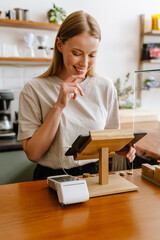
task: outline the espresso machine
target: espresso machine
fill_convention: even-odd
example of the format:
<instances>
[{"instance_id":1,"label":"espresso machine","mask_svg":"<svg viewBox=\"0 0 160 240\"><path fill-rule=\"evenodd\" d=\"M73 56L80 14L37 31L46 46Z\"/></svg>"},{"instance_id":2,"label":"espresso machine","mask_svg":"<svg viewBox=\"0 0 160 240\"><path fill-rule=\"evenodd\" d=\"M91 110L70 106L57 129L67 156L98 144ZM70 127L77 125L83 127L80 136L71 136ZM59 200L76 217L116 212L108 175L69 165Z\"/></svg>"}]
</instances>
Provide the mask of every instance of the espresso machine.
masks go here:
<instances>
[{"instance_id":1,"label":"espresso machine","mask_svg":"<svg viewBox=\"0 0 160 240\"><path fill-rule=\"evenodd\" d=\"M12 123L11 118L12 118L11 114L10 103L13 99L14 101L14 96L12 91L2 90L0 90L0 139L5 138L14 138L16 134L13 131Z\"/></svg>"}]
</instances>

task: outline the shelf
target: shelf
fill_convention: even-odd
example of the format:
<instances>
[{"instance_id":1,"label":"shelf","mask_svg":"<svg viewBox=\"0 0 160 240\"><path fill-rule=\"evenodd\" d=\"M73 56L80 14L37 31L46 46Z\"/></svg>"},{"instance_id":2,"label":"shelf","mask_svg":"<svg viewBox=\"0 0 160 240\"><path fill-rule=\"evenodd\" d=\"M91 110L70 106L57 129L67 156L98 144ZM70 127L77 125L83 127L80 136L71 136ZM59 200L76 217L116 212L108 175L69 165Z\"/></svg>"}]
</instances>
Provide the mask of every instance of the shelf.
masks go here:
<instances>
[{"instance_id":1,"label":"shelf","mask_svg":"<svg viewBox=\"0 0 160 240\"><path fill-rule=\"evenodd\" d=\"M53 30L55 30L53 31L58 30L59 26L60 26L59 24L49 23L40 22L24 21L15 20L5 19L0 19L0 27L6 27L21 28L34 29L47 30L51 30L49 31Z\"/></svg>"},{"instance_id":2,"label":"shelf","mask_svg":"<svg viewBox=\"0 0 160 240\"><path fill-rule=\"evenodd\" d=\"M0 19L0 27L4 27L19 28L33 29L44 30L57 31L60 25L59 24L49 23L40 22L24 21L15 20L5 19ZM25 58L11 57L7 58L3 57L0 57L0 65L27 65L48 65L50 64L52 60L47 58Z\"/></svg>"},{"instance_id":3,"label":"shelf","mask_svg":"<svg viewBox=\"0 0 160 240\"><path fill-rule=\"evenodd\" d=\"M155 31L151 32L146 32L142 33L142 36L160 36L160 31Z\"/></svg>"},{"instance_id":4,"label":"shelf","mask_svg":"<svg viewBox=\"0 0 160 240\"><path fill-rule=\"evenodd\" d=\"M23 64L27 65L25 64L29 65L31 64L34 65L49 65L51 63L52 59L46 58L26 58L10 57L11 58L0 57L0 65L4 64L7 65L11 65L15 64L13 65L17 64L18 65Z\"/></svg>"},{"instance_id":5,"label":"shelf","mask_svg":"<svg viewBox=\"0 0 160 240\"><path fill-rule=\"evenodd\" d=\"M145 21L145 15L140 15L140 31L139 46L139 64L138 68L139 70L143 69L142 65L145 63L154 64L160 64L160 59L155 59L145 60L141 60L142 58L142 52L144 41L144 37L147 36L151 36L155 37L160 36L160 31L156 30L151 31L147 32L144 31Z\"/></svg>"},{"instance_id":6,"label":"shelf","mask_svg":"<svg viewBox=\"0 0 160 240\"><path fill-rule=\"evenodd\" d=\"M149 60L141 60L141 63L143 63L156 64L156 63L159 64L160 63L160 59L151 59Z\"/></svg>"}]
</instances>

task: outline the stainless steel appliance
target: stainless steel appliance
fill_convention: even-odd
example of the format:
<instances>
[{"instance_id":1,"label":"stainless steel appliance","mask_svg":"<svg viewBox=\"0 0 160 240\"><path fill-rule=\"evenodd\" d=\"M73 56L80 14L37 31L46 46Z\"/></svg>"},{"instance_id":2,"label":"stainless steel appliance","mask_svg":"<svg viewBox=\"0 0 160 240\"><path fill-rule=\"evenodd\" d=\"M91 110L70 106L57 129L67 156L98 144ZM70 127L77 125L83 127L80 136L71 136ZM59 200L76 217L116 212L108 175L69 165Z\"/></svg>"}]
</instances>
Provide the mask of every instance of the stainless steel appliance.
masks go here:
<instances>
[{"instance_id":1,"label":"stainless steel appliance","mask_svg":"<svg viewBox=\"0 0 160 240\"><path fill-rule=\"evenodd\" d=\"M15 99L14 98L13 92L4 90L1 90L0 93L0 138L11 138L15 137L16 134L13 131L11 119L11 115L10 102Z\"/></svg>"}]
</instances>

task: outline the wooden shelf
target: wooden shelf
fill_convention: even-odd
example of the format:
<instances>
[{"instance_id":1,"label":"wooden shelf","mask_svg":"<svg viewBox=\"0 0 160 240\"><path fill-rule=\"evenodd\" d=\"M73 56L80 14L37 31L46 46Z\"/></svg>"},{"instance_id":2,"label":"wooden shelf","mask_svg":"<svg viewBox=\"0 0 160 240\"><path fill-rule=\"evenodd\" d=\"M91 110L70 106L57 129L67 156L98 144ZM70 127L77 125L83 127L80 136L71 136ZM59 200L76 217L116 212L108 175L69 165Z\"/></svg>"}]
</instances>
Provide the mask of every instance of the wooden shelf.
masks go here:
<instances>
[{"instance_id":1,"label":"wooden shelf","mask_svg":"<svg viewBox=\"0 0 160 240\"><path fill-rule=\"evenodd\" d=\"M160 59L152 59L148 60L141 60L142 65L143 63L156 64L160 64Z\"/></svg>"},{"instance_id":2,"label":"wooden shelf","mask_svg":"<svg viewBox=\"0 0 160 240\"><path fill-rule=\"evenodd\" d=\"M160 59L140 60L142 59L142 55L143 45L145 42L145 36L152 36L153 38L153 43L154 41L154 37L160 37L160 31L157 31L157 30L145 32L145 15L143 14L141 15L140 16L140 24L139 41L139 53L138 66L138 70L143 70L143 64L159 64L160 66ZM137 82L138 89L137 92L137 99L141 100L141 88L138 86L142 86L142 76L140 75L138 75Z\"/></svg>"},{"instance_id":3,"label":"wooden shelf","mask_svg":"<svg viewBox=\"0 0 160 240\"><path fill-rule=\"evenodd\" d=\"M7 57L6 58L4 57L0 57L0 64L6 64L4 65L9 64L9 65L12 64L10 65L15 64L26 64L30 65L31 64L36 65L34 64L39 65L49 65L51 63L52 59L46 58L26 58L10 57L11 58Z\"/></svg>"},{"instance_id":4,"label":"wooden shelf","mask_svg":"<svg viewBox=\"0 0 160 240\"><path fill-rule=\"evenodd\" d=\"M0 19L0 27L6 27L17 28L36 29L42 30L57 31L60 26L59 24L50 23L40 22L24 21L5 19ZM9 65L25 65L23 64L32 65L48 65L50 64L52 60L48 58L26 58L10 57L4 58L6 57L0 57L0 64Z\"/></svg>"},{"instance_id":5,"label":"wooden shelf","mask_svg":"<svg viewBox=\"0 0 160 240\"><path fill-rule=\"evenodd\" d=\"M142 33L142 36L160 36L160 31L155 31L151 32L146 32Z\"/></svg>"},{"instance_id":6,"label":"wooden shelf","mask_svg":"<svg viewBox=\"0 0 160 240\"><path fill-rule=\"evenodd\" d=\"M24 21L15 20L5 19L0 19L0 27L5 27L22 28L34 29L47 30L51 30L49 31L53 30L55 30L53 31L58 30L58 29L60 25L58 24L50 23L40 22Z\"/></svg>"}]
</instances>

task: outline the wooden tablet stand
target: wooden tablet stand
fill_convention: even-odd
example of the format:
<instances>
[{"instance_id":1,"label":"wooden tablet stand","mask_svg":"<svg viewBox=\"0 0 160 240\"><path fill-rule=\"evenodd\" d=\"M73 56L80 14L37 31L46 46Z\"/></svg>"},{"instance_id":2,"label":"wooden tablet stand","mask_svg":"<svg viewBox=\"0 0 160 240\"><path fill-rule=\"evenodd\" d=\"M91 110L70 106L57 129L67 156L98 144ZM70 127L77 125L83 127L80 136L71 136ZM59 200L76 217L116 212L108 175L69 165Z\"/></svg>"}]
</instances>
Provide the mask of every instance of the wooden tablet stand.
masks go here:
<instances>
[{"instance_id":1,"label":"wooden tablet stand","mask_svg":"<svg viewBox=\"0 0 160 240\"><path fill-rule=\"evenodd\" d=\"M130 129L108 129L106 130L101 130L97 131L97 130L90 131L90 137L86 143L82 146L79 152L75 155L75 160L99 159L99 182L97 177L93 177L86 179L89 189L90 197L110 194L122 192L138 190L136 189L139 188L122 177L116 174L110 175L108 173L109 157L121 149L126 145L134 138L133 131Z\"/></svg>"}]
</instances>

